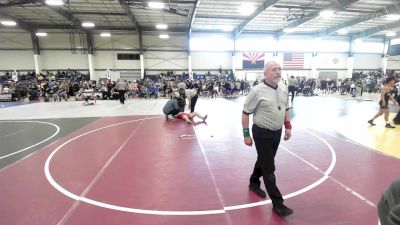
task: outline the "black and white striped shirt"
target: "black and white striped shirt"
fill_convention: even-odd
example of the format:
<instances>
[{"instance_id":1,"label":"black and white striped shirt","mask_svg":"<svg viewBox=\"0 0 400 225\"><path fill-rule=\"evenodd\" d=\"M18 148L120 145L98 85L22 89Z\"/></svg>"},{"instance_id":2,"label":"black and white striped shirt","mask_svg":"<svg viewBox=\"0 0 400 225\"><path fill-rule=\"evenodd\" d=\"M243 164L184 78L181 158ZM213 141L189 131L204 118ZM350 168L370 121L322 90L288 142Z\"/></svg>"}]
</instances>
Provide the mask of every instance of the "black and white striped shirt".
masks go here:
<instances>
[{"instance_id":1,"label":"black and white striped shirt","mask_svg":"<svg viewBox=\"0 0 400 225\"><path fill-rule=\"evenodd\" d=\"M288 89L286 85L282 83L278 84L277 88L272 87L264 82L262 82L256 86L252 88L246 99L243 110L243 113L248 114L253 114L254 112L253 118L254 124L262 128L273 130L278 130L282 128L284 121L286 110L290 109L289 108L288 97Z\"/></svg>"}]
</instances>

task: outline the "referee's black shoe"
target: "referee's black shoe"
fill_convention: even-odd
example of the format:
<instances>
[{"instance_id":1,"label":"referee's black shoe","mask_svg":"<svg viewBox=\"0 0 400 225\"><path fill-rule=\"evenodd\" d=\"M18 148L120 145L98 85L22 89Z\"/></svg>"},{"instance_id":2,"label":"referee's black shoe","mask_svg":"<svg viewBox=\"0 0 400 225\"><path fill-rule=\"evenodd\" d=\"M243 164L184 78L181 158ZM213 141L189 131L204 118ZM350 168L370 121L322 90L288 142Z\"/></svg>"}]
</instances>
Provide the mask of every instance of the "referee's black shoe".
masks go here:
<instances>
[{"instance_id":1,"label":"referee's black shoe","mask_svg":"<svg viewBox=\"0 0 400 225\"><path fill-rule=\"evenodd\" d=\"M265 191L262 190L259 185L255 184L249 184L249 189L252 191L258 196L262 198L266 198L266 194Z\"/></svg>"},{"instance_id":2,"label":"referee's black shoe","mask_svg":"<svg viewBox=\"0 0 400 225\"><path fill-rule=\"evenodd\" d=\"M292 214L293 212L293 210L282 204L283 205L277 206L273 206L272 211L278 215L278 216L282 217L286 217Z\"/></svg>"}]
</instances>

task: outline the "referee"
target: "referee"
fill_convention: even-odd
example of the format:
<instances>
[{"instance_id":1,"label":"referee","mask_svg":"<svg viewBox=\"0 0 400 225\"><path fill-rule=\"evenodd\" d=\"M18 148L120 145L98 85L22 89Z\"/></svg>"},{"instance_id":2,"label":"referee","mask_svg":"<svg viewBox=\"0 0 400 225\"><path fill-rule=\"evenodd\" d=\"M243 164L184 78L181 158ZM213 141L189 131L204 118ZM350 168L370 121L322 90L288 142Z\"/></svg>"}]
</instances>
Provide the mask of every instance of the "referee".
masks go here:
<instances>
[{"instance_id":1,"label":"referee","mask_svg":"<svg viewBox=\"0 0 400 225\"><path fill-rule=\"evenodd\" d=\"M283 124L285 127L284 140L288 140L291 136L291 129L288 100L288 89L286 85L279 83L281 79L281 67L277 62L271 61L264 65L264 81L253 87L246 99L243 110L242 121L244 139L245 145L252 146L253 141L250 135L249 126L249 115L254 114L253 118L254 122L252 129L253 137L257 152L257 160L254 167L254 170L250 178L249 189L254 192L259 196L265 198L266 194L260 187L260 181L259 179L262 175L268 195L272 201L273 207L272 211L281 217L285 217L293 213L293 210L287 207L283 203L283 198L276 184L274 159L280 142Z\"/></svg>"},{"instance_id":2,"label":"referee","mask_svg":"<svg viewBox=\"0 0 400 225\"><path fill-rule=\"evenodd\" d=\"M125 82L119 79L115 87L115 90L117 90L119 94L119 99L121 104L124 104L125 98L125 93L127 89L127 86Z\"/></svg>"},{"instance_id":3,"label":"referee","mask_svg":"<svg viewBox=\"0 0 400 225\"><path fill-rule=\"evenodd\" d=\"M400 224L400 179L396 179L398 180L393 181L389 188L383 193L377 207L378 209L379 220L380 224L385 225L396 225Z\"/></svg>"}]
</instances>

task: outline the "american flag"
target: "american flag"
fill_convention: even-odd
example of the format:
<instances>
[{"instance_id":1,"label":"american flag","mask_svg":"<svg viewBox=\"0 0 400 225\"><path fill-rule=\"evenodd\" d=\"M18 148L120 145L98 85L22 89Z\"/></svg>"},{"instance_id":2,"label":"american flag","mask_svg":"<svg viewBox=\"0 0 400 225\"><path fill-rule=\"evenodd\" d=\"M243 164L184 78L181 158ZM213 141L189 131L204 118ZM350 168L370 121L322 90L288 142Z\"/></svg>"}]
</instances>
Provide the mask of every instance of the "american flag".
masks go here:
<instances>
[{"instance_id":1,"label":"american flag","mask_svg":"<svg viewBox=\"0 0 400 225\"><path fill-rule=\"evenodd\" d=\"M263 68L264 66L264 60L265 54L263 53L243 53L243 68L246 69L248 68L251 69Z\"/></svg>"},{"instance_id":2,"label":"american flag","mask_svg":"<svg viewBox=\"0 0 400 225\"><path fill-rule=\"evenodd\" d=\"M301 70L304 66L304 53L284 53L283 66L283 68L301 68Z\"/></svg>"}]
</instances>

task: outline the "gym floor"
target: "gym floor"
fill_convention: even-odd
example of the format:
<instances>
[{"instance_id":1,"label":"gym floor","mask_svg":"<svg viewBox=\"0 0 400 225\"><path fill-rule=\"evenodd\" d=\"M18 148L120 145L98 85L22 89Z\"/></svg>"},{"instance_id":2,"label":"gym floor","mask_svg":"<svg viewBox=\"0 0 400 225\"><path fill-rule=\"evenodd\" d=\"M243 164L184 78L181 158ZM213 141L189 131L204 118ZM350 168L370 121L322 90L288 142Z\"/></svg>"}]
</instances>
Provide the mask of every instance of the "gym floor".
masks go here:
<instances>
[{"instance_id":1,"label":"gym floor","mask_svg":"<svg viewBox=\"0 0 400 225\"><path fill-rule=\"evenodd\" d=\"M166 224L199 225L287 224L302 225L373 225L377 224L377 212L376 205L382 193L399 174L400 168L399 136L400 128L390 129L384 128L383 117L376 119L377 126L370 126L367 122L378 110L377 102L328 96L296 97L291 109L293 130L291 140L281 142L276 159L276 173L278 184L286 199L285 203L295 212L284 220L272 213L270 199L261 199L248 190L248 180L256 159L256 148L244 145L241 130L241 115L244 97L230 98L200 98L195 110L208 116L206 123L199 121L189 126L180 120L165 120L161 110L167 99L147 100L128 100L123 106L116 101L99 101L93 106L83 106L81 102L43 103L27 104L1 103L0 116L0 224L8 225L86 225L90 224L103 225L131 224L150 225ZM399 110L398 106L391 106L391 118Z\"/></svg>"}]
</instances>

